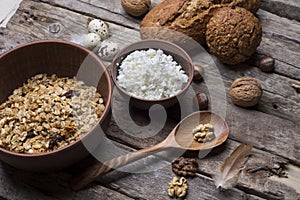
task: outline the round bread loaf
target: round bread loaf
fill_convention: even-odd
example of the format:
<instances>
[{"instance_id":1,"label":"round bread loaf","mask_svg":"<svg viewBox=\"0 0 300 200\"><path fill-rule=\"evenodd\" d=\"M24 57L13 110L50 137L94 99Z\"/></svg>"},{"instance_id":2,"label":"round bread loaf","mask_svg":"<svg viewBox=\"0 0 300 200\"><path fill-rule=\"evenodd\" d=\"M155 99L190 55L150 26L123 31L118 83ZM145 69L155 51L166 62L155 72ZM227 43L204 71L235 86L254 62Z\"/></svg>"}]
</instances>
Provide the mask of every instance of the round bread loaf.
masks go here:
<instances>
[{"instance_id":1,"label":"round bread loaf","mask_svg":"<svg viewBox=\"0 0 300 200\"><path fill-rule=\"evenodd\" d=\"M238 7L232 6L234 7L224 7L218 10L210 20L207 25L206 38L206 42L208 46L211 53L215 55L218 59L224 63L234 65L246 61L256 50L261 41L262 37L262 28L258 19L250 12L244 8Z\"/></svg>"}]
</instances>

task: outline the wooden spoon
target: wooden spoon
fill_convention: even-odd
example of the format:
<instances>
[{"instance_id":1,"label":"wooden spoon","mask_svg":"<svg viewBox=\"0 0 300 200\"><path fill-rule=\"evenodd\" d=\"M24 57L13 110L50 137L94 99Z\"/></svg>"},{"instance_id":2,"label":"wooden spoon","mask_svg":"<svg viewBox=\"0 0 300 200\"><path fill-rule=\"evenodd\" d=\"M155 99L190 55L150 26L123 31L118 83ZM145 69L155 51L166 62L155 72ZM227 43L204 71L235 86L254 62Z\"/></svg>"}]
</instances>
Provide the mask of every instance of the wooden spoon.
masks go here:
<instances>
[{"instance_id":1,"label":"wooden spoon","mask_svg":"<svg viewBox=\"0 0 300 200\"><path fill-rule=\"evenodd\" d=\"M152 154L169 148L179 148L187 150L201 150L210 149L219 145L223 143L227 138L229 134L228 124L220 117L217 115L208 111L199 111L193 113L182 120L170 133L166 139L159 143L153 146L149 147L123 155L103 163L98 163L90 167L79 175L74 177L71 182L71 186L74 190L78 190L84 187L88 184L94 180L99 176L104 174L110 171L121 167L132 162L145 157ZM208 123L212 124L214 128L214 132L216 137L212 141L203 143L196 142L193 137L192 130L198 125Z\"/></svg>"}]
</instances>

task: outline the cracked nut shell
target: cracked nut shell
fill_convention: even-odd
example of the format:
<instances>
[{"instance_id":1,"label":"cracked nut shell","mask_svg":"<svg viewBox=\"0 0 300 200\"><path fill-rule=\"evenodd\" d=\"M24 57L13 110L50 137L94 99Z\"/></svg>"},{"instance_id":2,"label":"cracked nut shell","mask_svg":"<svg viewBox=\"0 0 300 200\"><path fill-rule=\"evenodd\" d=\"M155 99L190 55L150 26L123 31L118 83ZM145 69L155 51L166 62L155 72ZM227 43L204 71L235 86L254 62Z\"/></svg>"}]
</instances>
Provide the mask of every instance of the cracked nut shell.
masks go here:
<instances>
[{"instance_id":1,"label":"cracked nut shell","mask_svg":"<svg viewBox=\"0 0 300 200\"><path fill-rule=\"evenodd\" d=\"M232 84L230 90L230 95L233 102L235 104L242 107L250 107L256 105L259 101L262 95L262 89L260 84L255 78L247 77L243 77L235 80Z\"/></svg>"},{"instance_id":2,"label":"cracked nut shell","mask_svg":"<svg viewBox=\"0 0 300 200\"><path fill-rule=\"evenodd\" d=\"M135 17L138 17L144 15L149 9L151 5L151 0L121 0L121 4L124 10L129 14Z\"/></svg>"},{"instance_id":3,"label":"cracked nut shell","mask_svg":"<svg viewBox=\"0 0 300 200\"><path fill-rule=\"evenodd\" d=\"M262 28L258 19L249 11L245 9L240 7L233 6L231 7L224 7L217 11L211 19L207 25L206 36L206 42L209 48L210 52L216 56L220 61L227 64L234 65L246 61L255 52L261 41L262 37Z\"/></svg>"}]
</instances>

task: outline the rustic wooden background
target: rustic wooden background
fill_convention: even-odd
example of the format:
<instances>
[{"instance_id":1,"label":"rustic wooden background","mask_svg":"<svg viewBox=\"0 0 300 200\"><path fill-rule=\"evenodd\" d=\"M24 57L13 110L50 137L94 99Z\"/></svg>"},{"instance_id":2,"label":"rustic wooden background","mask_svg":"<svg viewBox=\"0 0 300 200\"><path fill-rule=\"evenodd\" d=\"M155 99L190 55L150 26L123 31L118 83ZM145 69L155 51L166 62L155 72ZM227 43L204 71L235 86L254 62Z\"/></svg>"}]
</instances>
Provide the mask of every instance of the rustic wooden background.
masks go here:
<instances>
[{"instance_id":1,"label":"rustic wooden background","mask_svg":"<svg viewBox=\"0 0 300 200\"><path fill-rule=\"evenodd\" d=\"M262 0L262 5L257 14L262 24L263 30L263 39L253 58L238 67L219 66L227 92L234 79L245 75L255 77L261 82L264 91L262 99L259 105L253 109L245 109L234 106L227 95L226 119L230 128L230 137L226 143L210 152L205 158L198 160L202 177L187 180L190 186L187 198L192 200L199 199L300 199L300 72L300 5L298 0ZM96 199L168 199L167 190L167 184L173 177L170 164L171 158L167 153L160 154L160 157L152 156L129 167L134 168L143 168L145 164L150 167L156 163L165 164L163 168L152 172L131 174L115 171L99 179L88 188L78 192L71 191L68 184L72 175L79 172L85 166L93 162L91 158L84 160L81 164L57 173L41 174L25 172L15 169L3 163L0 164L0 199ZM0 29L0 54L14 47L27 42L43 39L62 39L70 41L77 41L80 36L87 33L86 24L90 17L99 18L109 22L112 34L112 39L122 47L126 45L139 40L139 20L129 16L123 11L119 0L24 0L14 16L5 28ZM288 163L286 166L289 173L289 178L268 177L266 172L254 174L243 173L236 188L225 191L219 191L215 187L211 177L219 168L223 161L239 144L250 141L254 146L254 154L247 162L247 167L270 165L279 162ZM163 131L159 134L151 138L141 139L125 134L117 125L112 119L107 135L118 146L125 152L155 144L162 140L168 132L177 123L176 119L169 119ZM275 71L271 73L262 73L257 66L257 60L265 54L275 58ZM205 83L193 83L193 89L208 92ZM53 31L53 25L59 25L59 31ZM161 0L153 0L151 5L155 6ZM137 119L142 118L142 113L136 112ZM115 99L116 105L123 100ZM210 72L206 71L208 77Z\"/></svg>"}]
</instances>

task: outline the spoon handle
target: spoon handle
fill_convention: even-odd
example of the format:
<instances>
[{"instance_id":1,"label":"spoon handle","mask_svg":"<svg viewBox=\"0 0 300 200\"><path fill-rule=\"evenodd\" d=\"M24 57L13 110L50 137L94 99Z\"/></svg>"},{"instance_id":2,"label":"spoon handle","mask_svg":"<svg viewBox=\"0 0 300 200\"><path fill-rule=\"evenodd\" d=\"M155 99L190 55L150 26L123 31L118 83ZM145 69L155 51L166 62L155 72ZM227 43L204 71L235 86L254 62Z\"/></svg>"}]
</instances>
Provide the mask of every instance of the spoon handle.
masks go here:
<instances>
[{"instance_id":1,"label":"spoon handle","mask_svg":"<svg viewBox=\"0 0 300 200\"><path fill-rule=\"evenodd\" d=\"M121 167L125 165L140 159L152 154L156 152L161 151L167 148L162 141L162 143L136 151L117 157L103 163L104 164L100 163L95 164L88 168L82 173L77 176L74 177L71 181L71 186L73 190L79 190L81 189L93 181L99 176L107 173L114 169L120 168Z\"/></svg>"}]
</instances>

